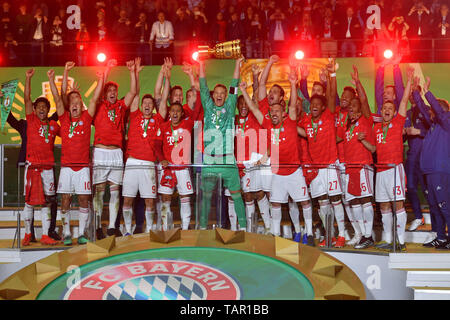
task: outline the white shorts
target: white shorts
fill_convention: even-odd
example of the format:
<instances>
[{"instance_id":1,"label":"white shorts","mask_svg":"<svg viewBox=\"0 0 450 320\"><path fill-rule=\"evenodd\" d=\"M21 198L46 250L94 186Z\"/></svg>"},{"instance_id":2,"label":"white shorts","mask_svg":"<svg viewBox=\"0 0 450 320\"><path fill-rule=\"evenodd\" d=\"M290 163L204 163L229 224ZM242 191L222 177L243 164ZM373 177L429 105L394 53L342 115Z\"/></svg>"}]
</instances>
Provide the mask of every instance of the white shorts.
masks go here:
<instances>
[{"instance_id":1,"label":"white shorts","mask_svg":"<svg viewBox=\"0 0 450 320\"><path fill-rule=\"evenodd\" d=\"M77 171L75 171L69 167L61 167L60 173L57 193L66 194L89 195L91 194L91 186L90 171L88 166Z\"/></svg>"},{"instance_id":2,"label":"white shorts","mask_svg":"<svg viewBox=\"0 0 450 320\"><path fill-rule=\"evenodd\" d=\"M273 174L272 183L271 193L270 198L270 202L275 203L288 203L289 195L293 200L295 202L300 202L310 200L308 192L308 188L301 168L298 168L295 172L289 175L283 175Z\"/></svg>"},{"instance_id":3,"label":"white shorts","mask_svg":"<svg viewBox=\"0 0 450 320\"><path fill-rule=\"evenodd\" d=\"M373 196L373 183L374 169L370 166L366 166L360 169L360 181L361 195L357 196L353 195L348 192L349 176L350 175L346 174L344 180L342 182L345 187L345 200L348 202L355 199L363 198Z\"/></svg>"},{"instance_id":4,"label":"white shorts","mask_svg":"<svg viewBox=\"0 0 450 320\"><path fill-rule=\"evenodd\" d=\"M136 159L131 157L127 159L124 173L122 193L123 197L135 198L139 190L140 198L151 198L155 199L157 196L157 186L156 181L155 166L154 162Z\"/></svg>"},{"instance_id":5,"label":"white shorts","mask_svg":"<svg viewBox=\"0 0 450 320\"><path fill-rule=\"evenodd\" d=\"M94 148L93 153L93 181L94 185L107 182L108 181L121 186L123 179L123 153L121 149L110 149Z\"/></svg>"},{"instance_id":6,"label":"white shorts","mask_svg":"<svg viewBox=\"0 0 450 320\"><path fill-rule=\"evenodd\" d=\"M376 202L389 202L394 201L394 188L396 192L395 196L395 200L398 201L405 200L405 173L404 169L403 164L396 165L395 172L393 168L376 173L376 187L375 198ZM395 174L395 180L396 182L394 187L394 172Z\"/></svg>"},{"instance_id":7,"label":"white shorts","mask_svg":"<svg viewBox=\"0 0 450 320\"><path fill-rule=\"evenodd\" d=\"M318 174L315 179L311 182L310 186L311 192L311 197L316 198L326 194L330 196L342 195L342 190L339 170L335 164L327 168L321 168L318 170Z\"/></svg>"},{"instance_id":8,"label":"white shorts","mask_svg":"<svg viewBox=\"0 0 450 320\"><path fill-rule=\"evenodd\" d=\"M55 186L54 173L53 169L49 169L51 170L42 170L41 175L44 192L45 196L52 196L56 195L56 190ZM25 165L24 180L24 195L26 195L27 177L27 172L29 165Z\"/></svg>"},{"instance_id":9,"label":"white shorts","mask_svg":"<svg viewBox=\"0 0 450 320\"><path fill-rule=\"evenodd\" d=\"M255 176L256 176L255 180L255 184L258 185L259 183L260 190L262 190L265 192L271 192L273 175L272 170L269 164L266 165L268 166L260 167L259 170L255 170Z\"/></svg>"},{"instance_id":10,"label":"white shorts","mask_svg":"<svg viewBox=\"0 0 450 320\"><path fill-rule=\"evenodd\" d=\"M190 195L194 193L190 173L188 168L180 170L173 170L177 180L177 184L176 187L179 195ZM171 188L163 186L161 186L161 182L164 170L160 164L158 167L158 193L162 194L171 195L174 193L175 188Z\"/></svg>"}]
</instances>

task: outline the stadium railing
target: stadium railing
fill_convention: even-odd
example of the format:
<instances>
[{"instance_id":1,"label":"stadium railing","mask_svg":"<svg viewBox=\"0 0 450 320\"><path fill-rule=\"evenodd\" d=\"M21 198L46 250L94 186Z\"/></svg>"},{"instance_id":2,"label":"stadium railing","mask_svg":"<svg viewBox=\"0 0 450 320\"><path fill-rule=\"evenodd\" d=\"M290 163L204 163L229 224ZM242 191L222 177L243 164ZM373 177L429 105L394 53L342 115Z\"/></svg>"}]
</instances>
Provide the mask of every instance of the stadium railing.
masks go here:
<instances>
[{"instance_id":1,"label":"stadium railing","mask_svg":"<svg viewBox=\"0 0 450 320\"><path fill-rule=\"evenodd\" d=\"M382 61L384 50L390 49L395 53L401 53L403 57L403 62L426 62L430 63L445 62L450 62L450 40L443 38L425 38L421 39L410 39L400 42L393 40L382 40L352 39L355 45L355 51L352 57L374 57L376 61ZM77 42L65 41L61 47L52 47L49 42L44 42L38 50L31 50L31 42L21 42L14 50L19 58L10 62L8 55L4 53L1 66L51 66L64 65L65 61L74 61L78 64L78 55L81 51L77 50ZM249 54L246 49L247 45L246 41L241 41L242 53L248 58L267 58L272 54L277 54L282 57L286 57L298 50L303 50L306 58L312 58L345 57L341 45L348 40L336 39L316 39L307 41L301 40L290 40L284 41L280 49L271 46L271 41L263 40L262 51L256 52L256 56ZM85 43L85 48L82 52L86 55L86 66L98 65L97 54L101 52L105 53L108 58L115 58L121 66L128 60L140 55L143 59L145 65L153 65L158 63L152 59L152 52L148 43L142 43L133 41L119 42L112 41L106 42L99 42L94 41ZM186 60L192 60L191 56L196 49L197 45L205 45L214 46L215 41L200 41L192 40L186 45L186 41L174 42L174 47L168 51L157 51L162 55L174 56L177 65Z\"/></svg>"}]
</instances>

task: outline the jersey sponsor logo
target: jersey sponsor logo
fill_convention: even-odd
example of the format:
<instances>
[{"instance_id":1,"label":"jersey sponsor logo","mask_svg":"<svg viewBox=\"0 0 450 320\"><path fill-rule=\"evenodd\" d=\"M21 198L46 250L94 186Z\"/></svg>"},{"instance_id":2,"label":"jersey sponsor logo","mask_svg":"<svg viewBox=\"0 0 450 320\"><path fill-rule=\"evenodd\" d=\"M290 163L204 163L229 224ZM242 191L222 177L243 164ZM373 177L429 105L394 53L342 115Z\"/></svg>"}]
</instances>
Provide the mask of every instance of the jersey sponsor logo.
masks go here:
<instances>
[{"instance_id":1,"label":"jersey sponsor logo","mask_svg":"<svg viewBox=\"0 0 450 320\"><path fill-rule=\"evenodd\" d=\"M240 286L231 276L216 268L195 262L180 260L156 260L145 260L123 263L106 267L89 274L75 283L63 294L64 300L207 300L239 300L242 295Z\"/></svg>"},{"instance_id":2,"label":"jersey sponsor logo","mask_svg":"<svg viewBox=\"0 0 450 320\"><path fill-rule=\"evenodd\" d=\"M383 139L383 135L382 131L380 134L379 131L377 131L376 140L377 138L377 143L382 143Z\"/></svg>"}]
</instances>

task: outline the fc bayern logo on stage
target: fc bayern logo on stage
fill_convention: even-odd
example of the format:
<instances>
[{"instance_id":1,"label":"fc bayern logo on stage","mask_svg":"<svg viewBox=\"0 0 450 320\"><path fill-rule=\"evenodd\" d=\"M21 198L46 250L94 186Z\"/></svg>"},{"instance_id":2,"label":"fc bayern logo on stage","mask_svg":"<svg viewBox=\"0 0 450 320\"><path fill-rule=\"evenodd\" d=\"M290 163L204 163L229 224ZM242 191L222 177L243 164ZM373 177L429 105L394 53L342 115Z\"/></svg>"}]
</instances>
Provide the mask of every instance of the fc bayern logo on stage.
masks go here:
<instances>
[{"instance_id":1,"label":"fc bayern logo on stage","mask_svg":"<svg viewBox=\"0 0 450 320\"><path fill-rule=\"evenodd\" d=\"M143 261L128 262L99 269L78 281L70 287L64 295L64 300L238 300L242 298L241 290L238 284L231 276L216 268L195 262L175 260L145 260Z\"/></svg>"}]
</instances>

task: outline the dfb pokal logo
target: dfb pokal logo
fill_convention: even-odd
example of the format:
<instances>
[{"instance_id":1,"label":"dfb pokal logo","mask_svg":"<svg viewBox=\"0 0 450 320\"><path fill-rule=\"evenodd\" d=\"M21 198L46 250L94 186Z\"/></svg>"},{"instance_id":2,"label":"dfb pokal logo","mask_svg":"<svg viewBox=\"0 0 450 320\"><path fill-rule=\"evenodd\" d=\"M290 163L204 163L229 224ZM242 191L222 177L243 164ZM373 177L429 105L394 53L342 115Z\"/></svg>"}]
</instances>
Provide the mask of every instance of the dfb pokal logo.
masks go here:
<instances>
[{"instance_id":1,"label":"dfb pokal logo","mask_svg":"<svg viewBox=\"0 0 450 320\"><path fill-rule=\"evenodd\" d=\"M175 260L145 260L143 261L128 262L99 269L83 278L71 286L64 295L64 300L239 300L241 296L241 289L237 283L232 277L213 267L194 262Z\"/></svg>"}]
</instances>

